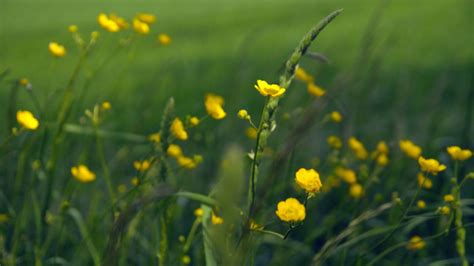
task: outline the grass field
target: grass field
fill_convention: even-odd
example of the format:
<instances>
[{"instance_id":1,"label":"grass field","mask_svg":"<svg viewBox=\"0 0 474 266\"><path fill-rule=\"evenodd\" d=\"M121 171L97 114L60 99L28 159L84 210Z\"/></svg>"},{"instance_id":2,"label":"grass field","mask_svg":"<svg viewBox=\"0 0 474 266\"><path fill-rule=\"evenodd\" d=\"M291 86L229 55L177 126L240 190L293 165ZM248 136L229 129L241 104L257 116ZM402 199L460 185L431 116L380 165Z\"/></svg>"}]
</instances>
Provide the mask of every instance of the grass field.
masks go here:
<instances>
[{"instance_id":1,"label":"grass field","mask_svg":"<svg viewBox=\"0 0 474 266\"><path fill-rule=\"evenodd\" d=\"M453 163L445 147L456 145L472 150L474 131L474 2L470 0L377 1L373 0L269 1L192 0L158 1L0 0L0 233L1 265L60 264L187 265L186 256L196 265L348 265L457 265L465 262L460 252L460 229L465 225L465 257L470 263L474 262L473 213L473 181L452 184L451 176L461 181L473 168L473 159ZM236 117L240 109L247 109L260 133L266 130L259 121L262 108L268 104L253 87L259 78L275 84L285 72L285 64L304 34L324 17L340 7L345 10L326 27L310 47L308 52L321 54L328 59L325 63L306 55L298 62L327 93L320 100L309 96L304 82L296 79L284 94L275 117L276 129L265 145L245 134L249 124ZM281 200L301 192L293 182L295 173L301 167L315 168L321 176L324 192L311 199L305 198L306 218L303 224L291 224L289 238L279 239L288 228L275 215L275 205ZM147 141L148 134L168 132L167 119L206 116L204 100L207 93L216 93L225 99L226 119L217 121L207 116L198 127L189 128L189 142L177 141L174 136L154 146ZM107 32L96 22L99 12L116 13L130 21L139 12L155 14L157 19L148 35L136 35L129 46L119 45L132 31ZM449 167L445 172L431 176L434 185L430 190L417 187L418 164L399 151L399 140L410 139L422 147L424 157L435 158ZM163 145L181 144L186 154L200 154L205 160L190 172L172 160ZM38 132L12 133L16 110L30 110L40 119ZM99 31L100 36L83 63L78 64L81 53L67 29L73 23L87 41L92 31ZM363 197L354 197L349 190L354 184L332 183L340 167L353 168L364 191ZM86 163L98 176L93 184L82 184L71 178L71 167ZM251 194L249 171L260 167L255 213L245 203ZM362 160L346 142L352 135L362 141L372 155ZM390 149L389 166L377 167L377 143L384 140ZM67 56L55 59L47 50L52 40L66 46ZM406 243L414 235L426 236L426 247L405 249ZM455 198L449 215L440 215L444 194L453 194ZM345 142L341 151L325 143L328 135L336 135ZM225 226L215 229L210 221L213 212L223 214ZM134 161L150 159L153 165L145 171L133 168ZM100 124L83 113L87 109L92 111L96 104L100 114ZM331 123L328 114L338 110L343 116L343 123ZM163 46L156 39L159 33L169 34L173 42ZM18 89L20 78L28 78L32 90ZM175 100L174 110L166 116L165 108L171 96ZM424 199L428 205L425 211L415 208L417 199ZM126 224L121 235L114 231L122 216ZM205 215L194 220L193 209L202 206ZM252 219L266 227L247 230ZM133 215L128 213L133 203L144 208ZM98 108L103 101L109 101L113 107L107 111ZM70 105L66 97L69 87L74 91ZM117 250L110 246L111 240L118 235ZM130 184L134 176L143 181L143 185ZM79 64L81 69L71 84L71 77ZM242 210L242 219L228 209ZM261 159L252 152L262 147ZM61 121L62 107L67 109L65 120ZM234 238L239 239L234 252L232 247ZM228 192L222 192L225 185L232 187ZM340 241L330 242L346 233ZM144 204L151 197L155 203ZM361 223L351 224L362 216Z\"/></svg>"}]
</instances>

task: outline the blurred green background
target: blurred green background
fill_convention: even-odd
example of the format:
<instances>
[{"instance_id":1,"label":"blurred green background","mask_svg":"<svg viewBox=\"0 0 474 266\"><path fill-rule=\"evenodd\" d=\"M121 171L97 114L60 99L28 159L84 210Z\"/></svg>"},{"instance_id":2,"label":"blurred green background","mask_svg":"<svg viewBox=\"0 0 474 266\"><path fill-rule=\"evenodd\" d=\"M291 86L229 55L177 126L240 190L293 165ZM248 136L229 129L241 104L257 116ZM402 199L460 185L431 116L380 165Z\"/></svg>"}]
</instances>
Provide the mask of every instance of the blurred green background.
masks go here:
<instances>
[{"instance_id":1,"label":"blurred green background","mask_svg":"<svg viewBox=\"0 0 474 266\"><path fill-rule=\"evenodd\" d=\"M66 27L71 24L78 25L83 36L88 36L92 30L100 30L95 18L99 12L114 12L130 20L137 12L149 12L158 16L150 35L140 39L129 51L117 51L112 60L97 73L88 92L86 107L103 100L111 100L120 121L115 120L125 131L149 133L156 130L163 104L170 95L175 97L179 113L203 114L202 100L206 92L217 92L227 99L226 108L231 115L243 106L258 114L263 100L254 92L253 85L258 78L276 82L283 63L306 31L321 18L337 8L344 8L344 13L326 29L312 47L310 51L324 53L329 59L331 64L323 65L311 59L304 59L302 65L316 76L317 83L329 91L334 87L341 87L336 101L351 125L351 133L370 136L381 135L390 139L408 135L426 141L432 136L441 137L448 136L467 139L466 120L467 105L472 105L472 87L474 63L473 1L467 0L377 1L373 0L347 1L226 1L179 0L171 1L87 1L2 0L0 6L0 69L11 69L10 77L28 77L42 101L56 90L63 88L77 60L78 53ZM89 66L93 69L95 63L110 55L119 38L100 29L102 34L99 46L91 55ZM67 57L55 61L47 51L47 44L53 40L65 44L68 50ZM306 97L304 86L296 84L293 89L300 91L289 97L288 102L298 106ZM157 44L156 35L162 32L168 33L174 42L165 48ZM0 91L3 105L7 102L5 84ZM22 106L29 106L29 101L23 101Z\"/></svg>"}]
</instances>

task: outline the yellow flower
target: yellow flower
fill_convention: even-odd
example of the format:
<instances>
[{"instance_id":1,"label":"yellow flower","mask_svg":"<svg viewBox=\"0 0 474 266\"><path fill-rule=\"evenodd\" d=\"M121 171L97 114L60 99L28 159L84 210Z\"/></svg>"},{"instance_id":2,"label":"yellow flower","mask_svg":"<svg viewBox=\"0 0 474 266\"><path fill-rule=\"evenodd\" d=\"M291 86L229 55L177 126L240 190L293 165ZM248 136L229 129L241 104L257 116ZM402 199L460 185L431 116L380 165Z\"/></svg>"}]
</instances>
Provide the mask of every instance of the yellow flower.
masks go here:
<instances>
[{"instance_id":1,"label":"yellow flower","mask_svg":"<svg viewBox=\"0 0 474 266\"><path fill-rule=\"evenodd\" d=\"M327 138L327 142L331 148L338 149L340 149L342 147L342 143L341 139L336 136L332 135Z\"/></svg>"},{"instance_id":2,"label":"yellow flower","mask_svg":"<svg viewBox=\"0 0 474 266\"><path fill-rule=\"evenodd\" d=\"M413 236L410 240L408 244L407 245L407 249L412 250L418 250L422 249L426 246L426 242L419 236Z\"/></svg>"},{"instance_id":3,"label":"yellow flower","mask_svg":"<svg viewBox=\"0 0 474 266\"><path fill-rule=\"evenodd\" d=\"M418 182L419 186L421 186L426 189L431 189L432 187L432 183L431 179L428 178L423 175L423 173L418 173L417 178L418 178Z\"/></svg>"},{"instance_id":4,"label":"yellow flower","mask_svg":"<svg viewBox=\"0 0 474 266\"><path fill-rule=\"evenodd\" d=\"M113 21L118 25L120 29L127 29L129 26L128 22L127 22L124 18L120 17L113 13L112 13L110 14L109 15L109 19Z\"/></svg>"},{"instance_id":5,"label":"yellow flower","mask_svg":"<svg viewBox=\"0 0 474 266\"><path fill-rule=\"evenodd\" d=\"M65 47L55 42L50 42L48 48L51 54L56 57L64 57L66 53L66 51Z\"/></svg>"},{"instance_id":6,"label":"yellow flower","mask_svg":"<svg viewBox=\"0 0 474 266\"><path fill-rule=\"evenodd\" d=\"M17 122L23 127L26 129L31 130L36 130L39 126L39 122L30 111L24 110L18 110L16 116Z\"/></svg>"},{"instance_id":7,"label":"yellow flower","mask_svg":"<svg viewBox=\"0 0 474 266\"><path fill-rule=\"evenodd\" d=\"M265 227L264 226L259 224L252 219L251 221L250 219L250 230L259 231L257 230L261 230Z\"/></svg>"},{"instance_id":8,"label":"yellow flower","mask_svg":"<svg viewBox=\"0 0 474 266\"><path fill-rule=\"evenodd\" d=\"M211 220L212 224L217 225L222 224L224 221L224 219L214 214L216 213L212 212Z\"/></svg>"},{"instance_id":9,"label":"yellow flower","mask_svg":"<svg viewBox=\"0 0 474 266\"><path fill-rule=\"evenodd\" d=\"M418 159L418 158L421 154L422 151L420 147L416 145L412 142L409 140L401 140L399 143L400 149L409 157L414 159Z\"/></svg>"},{"instance_id":10,"label":"yellow flower","mask_svg":"<svg viewBox=\"0 0 474 266\"><path fill-rule=\"evenodd\" d=\"M205 107L208 114L213 118L217 120L223 119L226 115L226 113L224 110L222 106L224 105L224 100L221 96L210 93L206 95L205 100Z\"/></svg>"},{"instance_id":11,"label":"yellow flower","mask_svg":"<svg viewBox=\"0 0 474 266\"><path fill-rule=\"evenodd\" d=\"M182 154L182 150L178 145L174 144L170 144L167 150L167 154L172 157L177 158L181 157L183 153Z\"/></svg>"},{"instance_id":12,"label":"yellow flower","mask_svg":"<svg viewBox=\"0 0 474 266\"><path fill-rule=\"evenodd\" d=\"M160 44L165 45L165 46L170 44L172 40L171 41L171 37L168 34L162 33L158 35L158 40Z\"/></svg>"},{"instance_id":13,"label":"yellow flower","mask_svg":"<svg viewBox=\"0 0 474 266\"><path fill-rule=\"evenodd\" d=\"M298 66L295 71L295 78L298 80L308 83L313 82L314 78L309 74L301 67Z\"/></svg>"},{"instance_id":14,"label":"yellow flower","mask_svg":"<svg viewBox=\"0 0 474 266\"><path fill-rule=\"evenodd\" d=\"M139 178L135 177L134 176L131 180L131 184L134 186L138 186L140 183L140 182Z\"/></svg>"},{"instance_id":15,"label":"yellow flower","mask_svg":"<svg viewBox=\"0 0 474 266\"><path fill-rule=\"evenodd\" d=\"M185 256L182 256L181 260L183 264L188 265L191 263L191 258L187 255L183 255Z\"/></svg>"},{"instance_id":16,"label":"yellow flower","mask_svg":"<svg viewBox=\"0 0 474 266\"><path fill-rule=\"evenodd\" d=\"M450 203L448 202L453 202L455 200L454 196L450 194L445 194L443 198L445 202Z\"/></svg>"},{"instance_id":17,"label":"yellow flower","mask_svg":"<svg viewBox=\"0 0 474 266\"><path fill-rule=\"evenodd\" d=\"M147 24L151 24L155 22L156 20L156 16L152 14L146 13L140 13L136 15L136 18L142 22Z\"/></svg>"},{"instance_id":18,"label":"yellow flower","mask_svg":"<svg viewBox=\"0 0 474 266\"><path fill-rule=\"evenodd\" d=\"M19 84L23 86L28 86L29 82L30 81L26 78L22 78L19 80Z\"/></svg>"},{"instance_id":19,"label":"yellow flower","mask_svg":"<svg viewBox=\"0 0 474 266\"><path fill-rule=\"evenodd\" d=\"M249 138L252 139L256 139L258 133L256 129L252 127L248 127L245 131L245 135Z\"/></svg>"},{"instance_id":20,"label":"yellow flower","mask_svg":"<svg viewBox=\"0 0 474 266\"><path fill-rule=\"evenodd\" d=\"M352 170L339 167L337 169L336 167L335 173L337 176L341 178L346 182L350 184L355 184L357 180L356 175L356 173Z\"/></svg>"},{"instance_id":21,"label":"yellow flower","mask_svg":"<svg viewBox=\"0 0 474 266\"><path fill-rule=\"evenodd\" d=\"M314 193L319 192L322 186L322 184L320 178L319 173L314 170L315 169L309 169L301 168L296 172L295 179L296 183L303 189L308 193Z\"/></svg>"},{"instance_id":22,"label":"yellow flower","mask_svg":"<svg viewBox=\"0 0 474 266\"><path fill-rule=\"evenodd\" d=\"M188 169L192 169L196 168L197 164L193 159L185 156L178 156L180 157L176 158L178 163L180 166Z\"/></svg>"},{"instance_id":23,"label":"yellow flower","mask_svg":"<svg viewBox=\"0 0 474 266\"><path fill-rule=\"evenodd\" d=\"M108 17L105 13L100 13L97 18L97 20L100 26L110 32L118 32L120 29L119 25L113 20Z\"/></svg>"},{"instance_id":24,"label":"yellow flower","mask_svg":"<svg viewBox=\"0 0 474 266\"><path fill-rule=\"evenodd\" d=\"M99 38L100 34L98 31L94 31L92 32L91 33L91 39L95 41Z\"/></svg>"},{"instance_id":25,"label":"yellow flower","mask_svg":"<svg viewBox=\"0 0 474 266\"><path fill-rule=\"evenodd\" d=\"M141 34L148 34L150 30L150 28L148 24L143 22L138 19L134 19L133 22L133 27L135 31Z\"/></svg>"},{"instance_id":26,"label":"yellow flower","mask_svg":"<svg viewBox=\"0 0 474 266\"><path fill-rule=\"evenodd\" d=\"M333 122L338 123L342 121L342 116L338 111L334 111L330 113L330 117Z\"/></svg>"},{"instance_id":27,"label":"yellow flower","mask_svg":"<svg viewBox=\"0 0 474 266\"><path fill-rule=\"evenodd\" d=\"M286 90L286 89L281 87L277 84L269 84L265 81L261 80L257 80L257 85L253 86L260 92L261 95L266 96L274 97L278 97L284 94Z\"/></svg>"},{"instance_id":28,"label":"yellow flower","mask_svg":"<svg viewBox=\"0 0 474 266\"><path fill-rule=\"evenodd\" d=\"M469 159L472 155L472 151L471 151L467 149L462 149L458 146L451 146L447 148L447 151L453 160L463 161Z\"/></svg>"},{"instance_id":29,"label":"yellow flower","mask_svg":"<svg viewBox=\"0 0 474 266\"><path fill-rule=\"evenodd\" d=\"M360 184L356 183L350 186L349 192L350 196L356 199L358 199L362 197L363 195L363 188Z\"/></svg>"},{"instance_id":30,"label":"yellow flower","mask_svg":"<svg viewBox=\"0 0 474 266\"><path fill-rule=\"evenodd\" d=\"M96 178L96 174L89 170L90 169L86 166L81 164L81 165L76 166L71 168L71 174L79 181L85 183L94 181Z\"/></svg>"},{"instance_id":31,"label":"yellow flower","mask_svg":"<svg viewBox=\"0 0 474 266\"><path fill-rule=\"evenodd\" d=\"M246 120L250 118L249 114L248 114L247 110L243 109L242 109L238 111L237 116L242 119L245 119Z\"/></svg>"},{"instance_id":32,"label":"yellow flower","mask_svg":"<svg viewBox=\"0 0 474 266\"><path fill-rule=\"evenodd\" d=\"M188 134L185 130L184 126L182 122L179 118L175 118L172 123L170 129L171 132L177 139L182 140L187 140L188 138Z\"/></svg>"},{"instance_id":33,"label":"yellow flower","mask_svg":"<svg viewBox=\"0 0 474 266\"><path fill-rule=\"evenodd\" d=\"M325 90L320 87L312 82L311 82L307 84L307 89L308 93L312 95L313 96L318 98L323 96L324 94L325 96Z\"/></svg>"},{"instance_id":34,"label":"yellow flower","mask_svg":"<svg viewBox=\"0 0 474 266\"><path fill-rule=\"evenodd\" d=\"M150 168L151 164L149 160L145 160L141 161L135 161L133 164L134 168L138 171L142 172L146 171Z\"/></svg>"},{"instance_id":35,"label":"yellow flower","mask_svg":"<svg viewBox=\"0 0 474 266\"><path fill-rule=\"evenodd\" d=\"M425 201L422 200L418 200L417 202L417 206L419 209L423 209L427 206L426 205Z\"/></svg>"},{"instance_id":36,"label":"yellow flower","mask_svg":"<svg viewBox=\"0 0 474 266\"><path fill-rule=\"evenodd\" d=\"M447 206L441 206L443 207L438 207L437 212L443 215L448 215L450 212L450 208Z\"/></svg>"},{"instance_id":37,"label":"yellow flower","mask_svg":"<svg viewBox=\"0 0 474 266\"><path fill-rule=\"evenodd\" d=\"M101 106L103 110L107 110L111 109L111 105L109 101L104 101L101 105Z\"/></svg>"},{"instance_id":38,"label":"yellow flower","mask_svg":"<svg viewBox=\"0 0 474 266\"><path fill-rule=\"evenodd\" d=\"M191 126L195 126L199 125L200 121L201 120L197 117L193 116L194 117L191 117L189 121L191 125Z\"/></svg>"},{"instance_id":39,"label":"yellow flower","mask_svg":"<svg viewBox=\"0 0 474 266\"><path fill-rule=\"evenodd\" d=\"M117 191L120 193L125 193L127 190L127 186L123 184L121 184L117 187Z\"/></svg>"},{"instance_id":40,"label":"yellow flower","mask_svg":"<svg viewBox=\"0 0 474 266\"><path fill-rule=\"evenodd\" d=\"M194 215L199 218L200 217L202 217L204 212L202 208L198 208L194 210Z\"/></svg>"},{"instance_id":41,"label":"yellow flower","mask_svg":"<svg viewBox=\"0 0 474 266\"><path fill-rule=\"evenodd\" d=\"M279 218L281 220L285 222L290 222L290 223L303 221L305 219L306 213L305 206L298 201L297 199L293 198L289 198L284 201L280 201L277 206L276 214Z\"/></svg>"},{"instance_id":42,"label":"yellow flower","mask_svg":"<svg viewBox=\"0 0 474 266\"><path fill-rule=\"evenodd\" d=\"M376 151L380 154L388 154L389 150L388 146L385 141L381 141L377 143Z\"/></svg>"},{"instance_id":43,"label":"yellow flower","mask_svg":"<svg viewBox=\"0 0 474 266\"><path fill-rule=\"evenodd\" d=\"M436 175L437 173L445 170L446 168L446 166L439 163L437 160L433 159L425 159L425 158L421 156L418 158L418 162L422 170L429 173L434 174Z\"/></svg>"},{"instance_id":44,"label":"yellow flower","mask_svg":"<svg viewBox=\"0 0 474 266\"><path fill-rule=\"evenodd\" d=\"M159 132L151 134L148 136L148 140L150 140L152 142L156 143L160 143L161 139L161 136Z\"/></svg>"},{"instance_id":45,"label":"yellow flower","mask_svg":"<svg viewBox=\"0 0 474 266\"><path fill-rule=\"evenodd\" d=\"M378 156L376 161L378 165L382 166L386 166L388 164L389 160L386 154L382 154Z\"/></svg>"},{"instance_id":46,"label":"yellow flower","mask_svg":"<svg viewBox=\"0 0 474 266\"><path fill-rule=\"evenodd\" d=\"M354 152L355 156L359 159L364 160L368 157L368 153L364 146L360 141L353 137L350 137L348 141L349 148Z\"/></svg>"},{"instance_id":47,"label":"yellow flower","mask_svg":"<svg viewBox=\"0 0 474 266\"><path fill-rule=\"evenodd\" d=\"M71 33L76 33L78 30L78 26L76 25L71 25L68 27L68 31Z\"/></svg>"}]
</instances>

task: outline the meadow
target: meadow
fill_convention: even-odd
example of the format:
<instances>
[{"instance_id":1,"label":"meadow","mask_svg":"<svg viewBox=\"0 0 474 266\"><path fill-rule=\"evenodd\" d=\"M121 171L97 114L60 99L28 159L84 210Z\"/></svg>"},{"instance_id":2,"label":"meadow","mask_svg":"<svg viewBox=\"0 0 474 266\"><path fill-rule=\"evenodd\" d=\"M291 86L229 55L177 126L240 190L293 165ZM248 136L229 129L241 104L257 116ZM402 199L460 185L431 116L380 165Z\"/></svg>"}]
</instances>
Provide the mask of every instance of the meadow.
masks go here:
<instances>
[{"instance_id":1,"label":"meadow","mask_svg":"<svg viewBox=\"0 0 474 266\"><path fill-rule=\"evenodd\" d=\"M153 1L1 0L0 7L0 265L387 265L468 265L474 262L474 163L472 157L474 129L474 2L469 0L405 1L348 0L326 1L259 1L199 0Z\"/></svg>"}]
</instances>

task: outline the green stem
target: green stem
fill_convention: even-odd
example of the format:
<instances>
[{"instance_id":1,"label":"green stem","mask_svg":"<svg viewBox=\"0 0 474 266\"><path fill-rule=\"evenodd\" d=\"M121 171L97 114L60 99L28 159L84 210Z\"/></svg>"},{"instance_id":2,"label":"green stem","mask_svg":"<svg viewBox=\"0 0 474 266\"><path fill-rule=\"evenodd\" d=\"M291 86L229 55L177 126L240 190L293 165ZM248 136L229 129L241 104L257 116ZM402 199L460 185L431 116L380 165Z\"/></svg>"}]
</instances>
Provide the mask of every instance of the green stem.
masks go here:
<instances>
[{"instance_id":1,"label":"green stem","mask_svg":"<svg viewBox=\"0 0 474 266\"><path fill-rule=\"evenodd\" d=\"M454 176L452 179L453 186L452 191L455 200L453 203L454 215L455 219L456 235L457 236L456 243L456 249L459 255L461 262L461 266L468 266L468 261L466 257L465 250L465 245L466 231L462 223L462 219L463 215L461 205L461 187L458 183L457 179L458 179L459 164L458 161L455 161L454 172Z\"/></svg>"},{"instance_id":2,"label":"green stem","mask_svg":"<svg viewBox=\"0 0 474 266\"><path fill-rule=\"evenodd\" d=\"M200 218L196 218L194 222L191 229L189 234L188 235L187 239L183 248L183 253L185 254L188 252L191 245L194 239L194 237L200 224L201 224L201 220Z\"/></svg>"},{"instance_id":3,"label":"green stem","mask_svg":"<svg viewBox=\"0 0 474 266\"><path fill-rule=\"evenodd\" d=\"M112 182L110 176L110 172L106 161L103 142L102 143L102 139L98 133L98 128L97 126L96 135L96 146L99 159L103 172L104 177L106 182L109 195L111 202L114 203L115 201L115 194L113 188ZM112 220L114 216L115 211L113 206L112 208Z\"/></svg>"}]
</instances>

